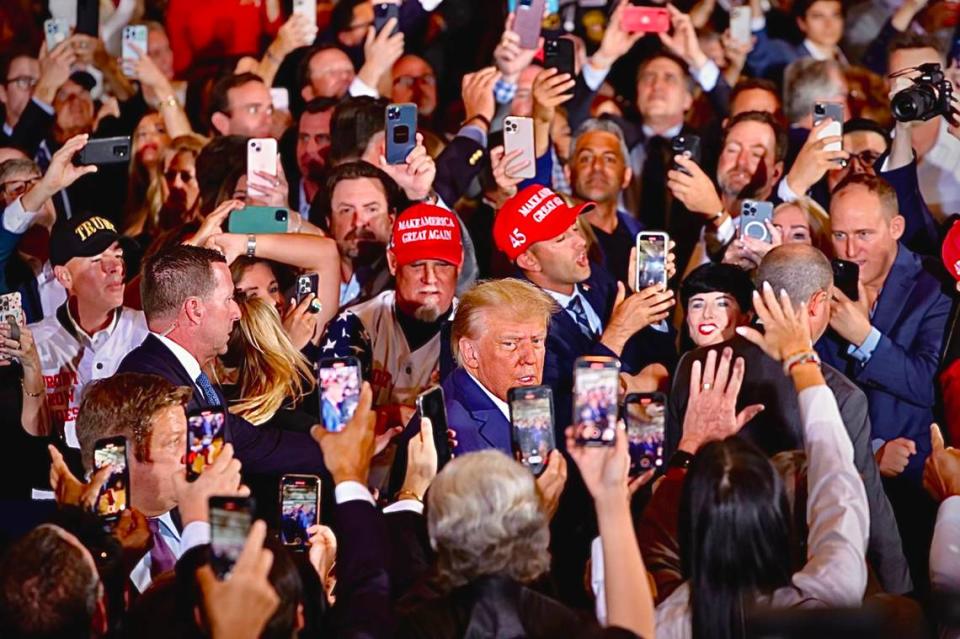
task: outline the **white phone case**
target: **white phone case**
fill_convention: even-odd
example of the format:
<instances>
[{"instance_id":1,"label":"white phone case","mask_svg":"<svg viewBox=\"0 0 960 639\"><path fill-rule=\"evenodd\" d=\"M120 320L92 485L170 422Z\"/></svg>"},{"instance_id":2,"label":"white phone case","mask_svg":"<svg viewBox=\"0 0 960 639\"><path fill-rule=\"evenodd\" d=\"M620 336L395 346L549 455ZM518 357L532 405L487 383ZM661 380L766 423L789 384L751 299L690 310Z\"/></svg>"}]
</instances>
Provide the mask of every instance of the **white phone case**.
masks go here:
<instances>
[{"instance_id":1,"label":"white phone case","mask_svg":"<svg viewBox=\"0 0 960 639\"><path fill-rule=\"evenodd\" d=\"M748 6L731 7L730 14L730 34L733 39L737 41L745 44L751 41L752 32L751 28L752 16L751 8Z\"/></svg>"},{"instance_id":2,"label":"white phone case","mask_svg":"<svg viewBox=\"0 0 960 639\"><path fill-rule=\"evenodd\" d=\"M59 44L68 38L69 34L69 25L67 21L63 19L51 18L44 21L44 33L47 51L51 51Z\"/></svg>"},{"instance_id":3,"label":"white phone case","mask_svg":"<svg viewBox=\"0 0 960 639\"><path fill-rule=\"evenodd\" d=\"M136 74L134 66L141 55L130 45L136 46L142 53L146 54L148 48L147 39L148 41L147 27L143 25L128 25L123 28L122 35L122 47L123 73L129 77L135 77Z\"/></svg>"},{"instance_id":4,"label":"white phone case","mask_svg":"<svg viewBox=\"0 0 960 639\"><path fill-rule=\"evenodd\" d=\"M519 157L509 163L515 165L526 161L527 165L518 173L510 173L511 177L517 177L528 179L535 177L536 173L536 156L535 158L533 119L528 117L509 116L504 119L504 149L506 155L518 149L522 152Z\"/></svg>"},{"instance_id":5,"label":"white phone case","mask_svg":"<svg viewBox=\"0 0 960 639\"><path fill-rule=\"evenodd\" d=\"M272 187L265 179L257 176L256 172L265 172L274 176L278 175L277 141L272 138L251 138L247 144L247 188L249 193L251 188L260 185ZM260 195L263 193L256 193L253 195Z\"/></svg>"},{"instance_id":6,"label":"white phone case","mask_svg":"<svg viewBox=\"0 0 960 639\"><path fill-rule=\"evenodd\" d=\"M293 6L292 4L293 13L301 14L315 22L317 15L317 5L316 0L293 0Z\"/></svg>"}]
</instances>

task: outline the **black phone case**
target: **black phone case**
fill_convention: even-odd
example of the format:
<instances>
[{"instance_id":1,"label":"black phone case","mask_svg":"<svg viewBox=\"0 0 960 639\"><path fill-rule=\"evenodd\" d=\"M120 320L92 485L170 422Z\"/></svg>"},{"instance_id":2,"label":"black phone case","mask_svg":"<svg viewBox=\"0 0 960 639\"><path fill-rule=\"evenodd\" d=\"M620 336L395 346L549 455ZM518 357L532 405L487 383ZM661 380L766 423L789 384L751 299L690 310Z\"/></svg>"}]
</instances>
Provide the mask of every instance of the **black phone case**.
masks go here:
<instances>
[{"instance_id":1,"label":"black phone case","mask_svg":"<svg viewBox=\"0 0 960 639\"><path fill-rule=\"evenodd\" d=\"M379 34L391 17L395 18L399 21L399 8L397 4L379 2L374 5L375 14L374 17L374 29ZM399 24L396 24L391 32L391 36L397 33L399 29Z\"/></svg>"},{"instance_id":2,"label":"black phone case","mask_svg":"<svg viewBox=\"0 0 960 639\"><path fill-rule=\"evenodd\" d=\"M85 34L94 37L99 37L99 0L77 0L76 25L75 33Z\"/></svg>"},{"instance_id":3,"label":"black phone case","mask_svg":"<svg viewBox=\"0 0 960 639\"><path fill-rule=\"evenodd\" d=\"M555 68L561 73L565 73L571 76L571 78L575 77L574 66L574 53L573 42L565 38L551 38L545 41L544 50L544 64L545 68Z\"/></svg>"},{"instance_id":4,"label":"black phone case","mask_svg":"<svg viewBox=\"0 0 960 639\"><path fill-rule=\"evenodd\" d=\"M850 300L855 302L859 300L859 292L858 288L859 276L859 267L854 263L842 260L832 260L831 264L832 266L834 278L834 285L844 293Z\"/></svg>"},{"instance_id":5,"label":"black phone case","mask_svg":"<svg viewBox=\"0 0 960 639\"><path fill-rule=\"evenodd\" d=\"M103 165L121 163L126 163L130 160L131 148L131 138L126 136L91 139L77 155L75 163L79 165Z\"/></svg>"}]
</instances>

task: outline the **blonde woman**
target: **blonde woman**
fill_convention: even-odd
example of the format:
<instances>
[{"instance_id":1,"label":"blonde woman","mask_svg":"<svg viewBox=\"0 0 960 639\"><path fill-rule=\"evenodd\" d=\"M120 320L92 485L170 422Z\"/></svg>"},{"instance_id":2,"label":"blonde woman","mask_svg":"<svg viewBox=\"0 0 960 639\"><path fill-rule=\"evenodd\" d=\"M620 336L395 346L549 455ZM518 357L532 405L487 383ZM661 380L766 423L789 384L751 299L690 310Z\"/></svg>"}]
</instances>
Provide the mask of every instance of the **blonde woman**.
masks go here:
<instances>
[{"instance_id":1,"label":"blonde woman","mask_svg":"<svg viewBox=\"0 0 960 639\"><path fill-rule=\"evenodd\" d=\"M256 296L240 301L241 318L234 328L228 346L228 352L220 359L223 370L222 379L232 381L223 386L224 393L230 403L230 412L241 417L258 426L268 423L272 426L307 432L317 421L314 394L315 382L311 366L292 344L281 324L279 315L274 305Z\"/></svg>"},{"instance_id":2,"label":"blonde woman","mask_svg":"<svg viewBox=\"0 0 960 639\"><path fill-rule=\"evenodd\" d=\"M830 236L829 216L815 201L807 197L802 197L792 202L779 204L774 210L772 219L768 227L771 233L772 241L768 242L750 237L739 237L728 246L723 259L724 263L735 265L747 271L755 269L769 250L782 244L801 243L814 246L828 256L832 256L833 252Z\"/></svg>"}]
</instances>

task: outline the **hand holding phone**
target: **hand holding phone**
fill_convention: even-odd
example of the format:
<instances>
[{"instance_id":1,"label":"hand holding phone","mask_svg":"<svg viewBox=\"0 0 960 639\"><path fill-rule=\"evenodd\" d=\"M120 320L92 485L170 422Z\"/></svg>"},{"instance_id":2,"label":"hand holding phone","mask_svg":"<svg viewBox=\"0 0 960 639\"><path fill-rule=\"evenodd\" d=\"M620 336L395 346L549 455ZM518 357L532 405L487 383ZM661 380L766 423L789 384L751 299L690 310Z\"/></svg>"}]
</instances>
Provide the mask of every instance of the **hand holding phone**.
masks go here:
<instances>
[{"instance_id":1,"label":"hand holding phone","mask_svg":"<svg viewBox=\"0 0 960 639\"><path fill-rule=\"evenodd\" d=\"M122 31L122 69L125 76L134 78L137 76L136 69L137 62L142 55L146 55L148 48L148 38L147 27L144 25L126 25Z\"/></svg>"},{"instance_id":2,"label":"hand holding phone","mask_svg":"<svg viewBox=\"0 0 960 639\"><path fill-rule=\"evenodd\" d=\"M432 428L434 445L437 452L437 468L438 472L452 458L447 437L448 426L443 389L438 385L418 395L416 402L417 409L421 416L429 418L431 422Z\"/></svg>"},{"instance_id":3,"label":"hand holding phone","mask_svg":"<svg viewBox=\"0 0 960 639\"><path fill-rule=\"evenodd\" d=\"M834 286L838 289L850 300L855 302L859 300L859 266L857 263L840 259L833 259L831 262L834 279Z\"/></svg>"},{"instance_id":4,"label":"hand holding phone","mask_svg":"<svg viewBox=\"0 0 960 639\"><path fill-rule=\"evenodd\" d=\"M245 545L253 519L252 515L254 502L252 497L230 497L214 496L209 498L210 548L210 565L217 577L222 580L228 577L241 554Z\"/></svg>"},{"instance_id":5,"label":"hand holding phone","mask_svg":"<svg viewBox=\"0 0 960 639\"><path fill-rule=\"evenodd\" d=\"M561 37L562 38L546 38L544 45L544 68L556 68L560 74L568 74L571 78L575 78L574 45L570 39Z\"/></svg>"},{"instance_id":6,"label":"hand holding phone","mask_svg":"<svg viewBox=\"0 0 960 639\"><path fill-rule=\"evenodd\" d=\"M321 423L328 432L340 432L351 419L359 403L361 387L361 372L359 360L352 357L328 359L319 361L320 412Z\"/></svg>"},{"instance_id":7,"label":"hand holding phone","mask_svg":"<svg viewBox=\"0 0 960 639\"><path fill-rule=\"evenodd\" d=\"M536 476L542 474L546 468L550 451L556 449L555 438L554 415L552 401L552 390L548 385L511 388L508 393L512 431L512 445L516 458Z\"/></svg>"},{"instance_id":8,"label":"hand holding phone","mask_svg":"<svg viewBox=\"0 0 960 639\"><path fill-rule=\"evenodd\" d=\"M651 286L660 285L666 290L668 281L666 264L669 244L669 235L664 232L642 232L637 235L636 244L636 274L635 291L639 292Z\"/></svg>"},{"instance_id":9,"label":"hand holding phone","mask_svg":"<svg viewBox=\"0 0 960 639\"><path fill-rule=\"evenodd\" d=\"M813 124L815 127L828 119L832 120L829 124L818 132L817 139L823 139L829 137L839 137L840 141L832 142L824 146L824 150L830 152L843 150L842 145L842 132L844 120L844 105L836 102L815 102L813 110ZM838 160L841 166L845 165L845 160Z\"/></svg>"},{"instance_id":10,"label":"hand holding phone","mask_svg":"<svg viewBox=\"0 0 960 639\"><path fill-rule=\"evenodd\" d=\"M92 165L104 165L122 163L126 163L130 160L131 146L131 139L129 135L104 138L90 138L74 159L74 164L81 166Z\"/></svg>"},{"instance_id":11,"label":"hand holding phone","mask_svg":"<svg viewBox=\"0 0 960 639\"><path fill-rule=\"evenodd\" d=\"M403 164L410 153L416 146L417 118L417 105L410 103L390 104L386 109L385 144L385 155L387 163L393 165Z\"/></svg>"},{"instance_id":12,"label":"hand holding phone","mask_svg":"<svg viewBox=\"0 0 960 639\"><path fill-rule=\"evenodd\" d=\"M207 408L190 411L187 417L187 445L185 458L188 482L196 480L205 469L214 463L222 450L225 443L225 413L222 408Z\"/></svg>"},{"instance_id":13,"label":"hand holding phone","mask_svg":"<svg viewBox=\"0 0 960 639\"><path fill-rule=\"evenodd\" d=\"M637 6L628 4L623 9L621 16L621 25L624 30L630 33L665 33L669 32L671 23L670 15L667 9L651 7Z\"/></svg>"},{"instance_id":14,"label":"hand holding phone","mask_svg":"<svg viewBox=\"0 0 960 639\"><path fill-rule=\"evenodd\" d=\"M582 446L614 446L618 415L618 402L620 361L612 357L586 356L576 359L574 373L574 396L573 419L577 445Z\"/></svg>"},{"instance_id":15,"label":"hand holding phone","mask_svg":"<svg viewBox=\"0 0 960 639\"><path fill-rule=\"evenodd\" d=\"M281 517L280 526L280 536L282 543L302 549L306 547L309 538L308 529L319 522L320 498L320 478L314 475L286 474L281 477L280 484Z\"/></svg>"},{"instance_id":16,"label":"hand holding phone","mask_svg":"<svg viewBox=\"0 0 960 639\"><path fill-rule=\"evenodd\" d=\"M624 405L627 439L631 462L629 474L632 478L652 469L662 469L664 464L664 437L667 406L664 393L632 393L626 396Z\"/></svg>"},{"instance_id":17,"label":"hand holding phone","mask_svg":"<svg viewBox=\"0 0 960 639\"><path fill-rule=\"evenodd\" d=\"M107 466L111 467L110 475L102 487L95 503L95 512L108 522L116 521L124 510L129 507L130 499L129 490L130 484L126 450L126 438L122 436L99 439L94 446L94 470L98 471Z\"/></svg>"},{"instance_id":18,"label":"hand holding phone","mask_svg":"<svg viewBox=\"0 0 960 639\"><path fill-rule=\"evenodd\" d=\"M268 194L277 185L268 183L268 178L261 177L262 173L273 177L275 182L278 175L277 141L272 138L253 138L247 141L247 163L246 172L248 197L254 198Z\"/></svg>"},{"instance_id":19,"label":"hand holding phone","mask_svg":"<svg viewBox=\"0 0 960 639\"><path fill-rule=\"evenodd\" d=\"M399 31L399 5L391 2L374 2L374 28L376 33L379 34L391 19L395 20L394 26L390 34L391 37Z\"/></svg>"},{"instance_id":20,"label":"hand holding phone","mask_svg":"<svg viewBox=\"0 0 960 639\"><path fill-rule=\"evenodd\" d=\"M520 151L520 155L511 162L512 165L519 165L525 163L524 168L516 174L511 174L511 177L529 179L536 176L536 165L534 127L533 119L529 117L507 116L504 120L503 136L504 140L504 154L508 155L515 151Z\"/></svg>"},{"instance_id":21,"label":"hand holding phone","mask_svg":"<svg viewBox=\"0 0 960 639\"><path fill-rule=\"evenodd\" d=\"M515 10L515 16L512 30L519 36L519 48L530 50L538 49L542 24L545 12L545 0L518 0Z\"/></svg>"},{"instance_id":22,"label":"hand holding phone","mask_svg":"<svg viewBox=\"0 0 960 639\"><path fill-rule=\"evenodd\" d=\"M746 199L741 205L740 222L740 237L750 237L768 243L772 243L772 235L767 225L768 222L772 222L773 212L773 204L769 202Z\"/></svg>"}]
</instances>

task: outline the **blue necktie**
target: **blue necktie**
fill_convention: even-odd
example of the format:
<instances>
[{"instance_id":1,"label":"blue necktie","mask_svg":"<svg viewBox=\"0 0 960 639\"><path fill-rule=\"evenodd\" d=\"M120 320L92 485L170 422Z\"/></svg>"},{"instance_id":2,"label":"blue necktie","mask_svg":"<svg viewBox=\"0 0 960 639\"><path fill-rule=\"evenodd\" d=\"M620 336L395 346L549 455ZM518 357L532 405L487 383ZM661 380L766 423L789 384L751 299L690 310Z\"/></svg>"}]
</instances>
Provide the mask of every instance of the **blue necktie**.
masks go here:
<instances>
[{"instance_id":1,"label":"blue necktie","mask_svg":"<svg viewBox=\"0 0 960 639\"><path fill-rule=\"evenodd\" d=\"M208 406L220 406L221 402L219 396L209 378L203 373L203 372L202 371L195 381L197 385L201 390Z\"/></svg>"},{"instance_id":2,"label":"blue necktie","mask_svg":"<svg viewBox=\"0 0 960 639\"><path fill-rule=\"evenodd\" d=\"M572 298L567 307L573 314L578 326L585 335L593 339L596 335L591 326L579 295Z\"/></svg>"}]
</instances>

